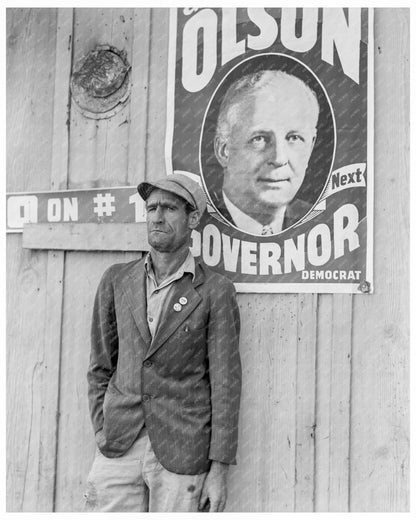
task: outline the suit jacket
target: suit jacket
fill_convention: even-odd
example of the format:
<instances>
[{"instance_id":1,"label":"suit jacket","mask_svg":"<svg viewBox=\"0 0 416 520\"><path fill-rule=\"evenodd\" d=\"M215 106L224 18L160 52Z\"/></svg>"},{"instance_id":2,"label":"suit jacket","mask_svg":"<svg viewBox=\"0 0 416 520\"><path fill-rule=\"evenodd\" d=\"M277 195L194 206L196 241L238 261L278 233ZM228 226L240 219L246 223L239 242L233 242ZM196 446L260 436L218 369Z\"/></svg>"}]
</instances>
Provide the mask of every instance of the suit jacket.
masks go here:
<instances>
[{"instance_id":1,"label":"suit jacket","mask_svg":"<svg viewBox=\"0 0 416 520\"><path fill-rule=\"evenodd\" d=\"M309 202L299 199L295 198L286 208L286 209L282 226L282 230L289 228L302 218L310 209L312 206ZM228 210L226 206L221 192L218 194L213 195L213 200L214 204L225 220L234 225L236 225Z\"/></svg>"},{"instance_id":2,"label":"suit jacket","mask_svg":"<svg viewBox=\"0 0 416 520\"><path fill-rule=\"evenodd\" d=\"M155 454L162 465L171 472L186 474L198 474L208 470L211 459L235 465L239 404L241 385L241 369L238 345L240 322L234 286L228 279L212 271L196 260L195 278L189 273L175 283L170 293L153 340L148 329L146 311L146 277L143 259L129 263L112 265L104 274L97 291L92 318L91 355L88 373L90 411L98 448L107 457L121 456L133 443L142 427L146 426ZM183 296L188 301L176 312L173 307Z\"/></svg>"}]
</instances>

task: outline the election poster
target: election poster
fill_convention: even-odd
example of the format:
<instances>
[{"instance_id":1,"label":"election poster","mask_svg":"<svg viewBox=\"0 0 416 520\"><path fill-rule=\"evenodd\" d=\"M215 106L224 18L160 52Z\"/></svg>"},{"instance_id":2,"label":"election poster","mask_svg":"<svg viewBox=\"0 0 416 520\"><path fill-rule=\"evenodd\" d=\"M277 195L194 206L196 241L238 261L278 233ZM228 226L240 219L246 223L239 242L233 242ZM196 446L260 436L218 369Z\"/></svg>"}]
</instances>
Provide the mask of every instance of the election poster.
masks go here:
<instances>
[{"instance_id":1,"label":"election poster","mask_svg":"<svg viewBox=\"0 0 416 520\"><path fill-rule=\"evenodd\" d=\"M373 24L371 8L177 8L171 9L165 155L167 173L181 172L198 181L206 194L209 209L192 238L192 252L213 269L228 276L240 292L278 292L373 293L372 267L373 207Z\"/></svg>"}]
</instances>

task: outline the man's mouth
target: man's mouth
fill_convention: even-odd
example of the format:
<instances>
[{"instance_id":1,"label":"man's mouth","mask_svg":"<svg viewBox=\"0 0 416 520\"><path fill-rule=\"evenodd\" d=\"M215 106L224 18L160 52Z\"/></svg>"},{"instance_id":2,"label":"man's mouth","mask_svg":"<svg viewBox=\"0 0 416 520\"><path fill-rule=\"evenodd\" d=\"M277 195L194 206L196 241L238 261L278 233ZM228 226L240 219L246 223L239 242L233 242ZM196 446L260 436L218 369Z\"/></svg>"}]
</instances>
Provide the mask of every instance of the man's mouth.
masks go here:
<instances>
[{"instance_id":1,"label":"man's mouth","mask_svg":"<svg viewBox=\"0 0 416 520\"><path fill-rule=\"evenodd\" d=\"M269 178L265 177L267 178L260 178L259 177L258 182L265 183L273 185L278 185L285 182L290 182L290 181L289 177L285 178L273 179L275 178Z\"/></svg>"}]
</instances>

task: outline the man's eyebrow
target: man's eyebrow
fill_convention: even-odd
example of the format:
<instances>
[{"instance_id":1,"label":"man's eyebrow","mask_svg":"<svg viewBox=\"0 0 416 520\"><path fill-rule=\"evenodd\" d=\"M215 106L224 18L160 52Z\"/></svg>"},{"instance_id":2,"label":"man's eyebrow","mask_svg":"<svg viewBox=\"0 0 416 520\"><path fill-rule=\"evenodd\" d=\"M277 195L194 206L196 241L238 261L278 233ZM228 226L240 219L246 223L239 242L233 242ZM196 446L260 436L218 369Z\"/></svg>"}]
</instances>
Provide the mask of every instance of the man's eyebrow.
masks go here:
<instances>
[{"instance_id":1,"label":"man's eyebrow","mask_svg":"<svg viewBox=\"0 0 416 520\"><path fill-rule=\"evenodd\" d=\"M251 133L266 132L266 133L270 132L274 132L273 131L271 128L264 126L258 126L251 129Z\"/></svg>"},{"instance_id":2,"label":"man's eyebrow","mask_svg":"<svg viewBox=\"0 0 416 520\"><path fill-rule=\"evenodd\" d=\"M287 132L287 134L291 134L295 133L300 134L308 134L309 132L313 132L315 129L311 127L305 126L303 127L295 127Z\"/></svg>"},{"instance_id":3,"label":"man's eyebrow","mask_svg":"<svg viewBox=\"0 0 416 520\"><path fill-rule=\"evenodd\" d=\"M179 207L177 203L174 201L155 201L157 202L146 203L146 208L153 208L159 206L163 208L177 208Z\"/></svg>"}]
</instances>

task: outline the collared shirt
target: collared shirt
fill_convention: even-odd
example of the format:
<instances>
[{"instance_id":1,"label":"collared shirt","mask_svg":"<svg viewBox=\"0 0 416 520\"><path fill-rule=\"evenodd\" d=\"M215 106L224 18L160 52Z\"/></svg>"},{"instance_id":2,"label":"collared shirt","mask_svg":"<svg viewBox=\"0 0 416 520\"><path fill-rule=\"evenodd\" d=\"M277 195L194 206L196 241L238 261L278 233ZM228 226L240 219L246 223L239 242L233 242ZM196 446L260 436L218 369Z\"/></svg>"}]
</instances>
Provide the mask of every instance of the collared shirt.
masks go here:
<instances>
[{"instance_id":1,"label":"collared shirt","mask_svg":"<svg viewBox=\"0 0 416 520\"><path fill-rule=\"evenodd\" d=\"M243 212L231 202L223 191L223 198L225 205L233 220L237 228L248 232L255 235L274 234L279 233L282 229L286 206L280 207L275 215L274 219L270 224L265 226ZM265 233L265 228L271 228L270 233Z\"/></svg>"},{"instance_id":2,"label":"collared shirt","mask_svg":"<svg viewBox=\"0 0 416 520\"><path fill-rule=\"evenodd\" d=\"M189 250L188 255L183 263L178 269L178 270L164 280L158 286L152 265L150 253L148 253L145 262L147 293L147 318L148 326L153 339L157 330L162 312L168 296L173 287L174 282L183 277L185 273L192 273L192 280L194 280L195 274L195 261Z\"/></svg>"}]
</instances>

